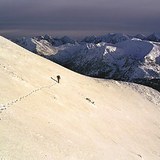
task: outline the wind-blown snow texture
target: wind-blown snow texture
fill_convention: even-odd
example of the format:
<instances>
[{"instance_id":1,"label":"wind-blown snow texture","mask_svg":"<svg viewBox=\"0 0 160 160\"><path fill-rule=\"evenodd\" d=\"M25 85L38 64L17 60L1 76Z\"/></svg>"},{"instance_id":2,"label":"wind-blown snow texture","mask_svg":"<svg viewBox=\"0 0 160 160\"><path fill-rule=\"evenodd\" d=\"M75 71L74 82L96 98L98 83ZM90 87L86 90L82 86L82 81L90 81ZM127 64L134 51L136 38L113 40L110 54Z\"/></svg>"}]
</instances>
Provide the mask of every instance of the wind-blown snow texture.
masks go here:
<instances>
[{"instance_id":1,"label":"wind-blown snow texture","mask_svg":"<svg viewBox=\"0 0 160 160\"><path fill-rule=\"evenodd\" d=\"M77 42L73 40L68 37L59 38L53 38L49 36L41 36L29 39L25 38L15 41L16 43L29 50L35 53L37 53L74 71L90 76L96 77L113 79L125 81L132 81L138 83L147 85L152 87L160 91L160 43L157 41L160 41L160 34L155 33L147 37L143 35L139 34L133 37L128 35L122 34L115 34L111 33L106 35L97 37L93 36L84 38L81 42ZM154 83L152 82L154 78Z\"/></svg>"},{"instance_id":2,"label":"wind-blown snow texture","mask_svg":"<svg viewBox=\"0 0 160 160\"><path fill-rule=\"evenodd\" d=\"M0 36L0 128L0 160L91 160L160 160L160 154L160 92L144 86L110 80L87 77L76 73L32 53ZM57 74L61 76L60 84L56 82ZM114 52L116 47L110 47L107 49Z\"/></svg>"}]
</instances>

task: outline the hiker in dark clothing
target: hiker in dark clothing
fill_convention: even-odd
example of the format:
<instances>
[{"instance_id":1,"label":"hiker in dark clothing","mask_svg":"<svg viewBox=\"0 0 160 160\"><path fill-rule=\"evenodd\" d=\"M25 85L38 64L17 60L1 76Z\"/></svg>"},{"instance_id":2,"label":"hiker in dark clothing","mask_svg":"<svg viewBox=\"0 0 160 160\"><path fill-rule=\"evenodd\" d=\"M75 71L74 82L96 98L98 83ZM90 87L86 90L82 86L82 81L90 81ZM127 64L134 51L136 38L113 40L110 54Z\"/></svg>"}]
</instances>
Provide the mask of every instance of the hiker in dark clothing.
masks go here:
<instances>
[{"instance_id":1,"label":"hiker in dark clothing","mask_svg":"<svg viewBox=\"0 0 160 160\"><path fill-rule=\"evenodd\" d=\"M57 77L57 82L59 83L60 82L60 78L61 78L59 74Z\"/></svg>"}]
</instances>

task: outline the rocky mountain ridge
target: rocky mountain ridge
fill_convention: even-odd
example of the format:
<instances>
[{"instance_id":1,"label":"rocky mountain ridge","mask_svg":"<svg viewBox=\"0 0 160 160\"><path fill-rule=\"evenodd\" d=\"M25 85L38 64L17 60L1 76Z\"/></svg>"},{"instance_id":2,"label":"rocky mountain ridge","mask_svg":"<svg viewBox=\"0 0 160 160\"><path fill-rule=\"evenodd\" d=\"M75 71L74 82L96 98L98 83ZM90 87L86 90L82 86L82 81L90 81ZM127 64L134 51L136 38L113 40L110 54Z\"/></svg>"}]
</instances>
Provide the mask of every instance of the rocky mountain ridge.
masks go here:
<instances>
[{"instance_id":1,"label":"rocky mountain ridge","mask_svg":"<svg viewBox=\"0 0 160 160\"><path fill-rule=\"evenodd\" d=\"M159 82L160 76L160 43L156 41L160 41L159 34L153 34L147 37L141 34L134 36L130 36L123 34L119 33L117 34L111 33L106 35L97 37L95 36L87 37L80 41L76 41L69 38L70 37L55 38L48 36L42 36L31 38L25 38L14 41L19 45L35 53L45 57L68 68L72 70L88 76L119 80L122 81L130 81L151 86L156 89L160 91L160 86Z\"/></svg>"}]
</instances>

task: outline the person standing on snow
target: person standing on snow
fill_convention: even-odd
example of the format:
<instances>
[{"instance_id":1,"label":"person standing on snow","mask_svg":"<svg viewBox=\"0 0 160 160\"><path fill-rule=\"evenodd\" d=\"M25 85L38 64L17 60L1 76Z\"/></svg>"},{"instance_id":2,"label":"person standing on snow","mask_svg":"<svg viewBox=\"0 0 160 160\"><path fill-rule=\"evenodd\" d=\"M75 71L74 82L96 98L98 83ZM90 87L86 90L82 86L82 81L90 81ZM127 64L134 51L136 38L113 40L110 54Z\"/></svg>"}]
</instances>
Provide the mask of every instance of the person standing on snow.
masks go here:
<instances>
[{"instance_id":1,"label":"person standing on snow","mask_svg":"<svg viewBox=\"0 0 160 160\"><path fill-rule=\"evenodd\" d=\"M57 82L60 83L60 77L61 79L60 75L57 75Z\"/></svg>"}]
</instances>

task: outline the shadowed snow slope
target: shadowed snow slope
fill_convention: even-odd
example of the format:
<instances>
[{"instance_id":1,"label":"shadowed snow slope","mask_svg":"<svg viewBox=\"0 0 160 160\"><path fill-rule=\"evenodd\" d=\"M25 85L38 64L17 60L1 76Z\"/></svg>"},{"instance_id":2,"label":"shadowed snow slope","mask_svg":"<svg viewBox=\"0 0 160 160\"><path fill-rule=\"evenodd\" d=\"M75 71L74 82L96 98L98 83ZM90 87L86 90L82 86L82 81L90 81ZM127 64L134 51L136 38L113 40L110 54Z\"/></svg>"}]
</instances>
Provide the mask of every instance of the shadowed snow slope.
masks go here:
<instances>
[{"instance_id":1,"label":"shadowed snow slope","mask_svg":"<svg viewBox=\"0 0 160 160\"><path fill-rule=\"evenodd\" d=\"M115 81L111 81L89 78L70 71L58 65L28 51L5 39L0 37L0 114L0 159L7 160L88 160L138 160L142 159L149 160L156 160L160 159L160 116L159 103L156 104L151 101L154 97L158 97L159 93L151 89L146 87L149 91L145 93L145 89L142 90L143 94L133 89L133 84L119 83ZM60 84L57 83L55 77L59 74L61 77ZM152 91L149 101L145 95L150 93ZM143 86L136 85L137 88Z\"/></svg>"},{"instance_id":2,"label":"shadowed snow slope","mask_svg":"<svg viewBox=\"0 0 160 160\"><path fill-rule=\"evenodd\" d=\"M57 54L51 55L49 58L66 67L83 74L96 77L116 79L121 80L128 81L132 81L139 78L154 79L160 79L160 44L147 41L143 41L135 38L134 39L125 41L118 43L114 44L102 43L95 44L89 43L91 44L85 44L81 45L79 44L72 46L61 46L61 48Z\"/></svg>"}]
</instances>

